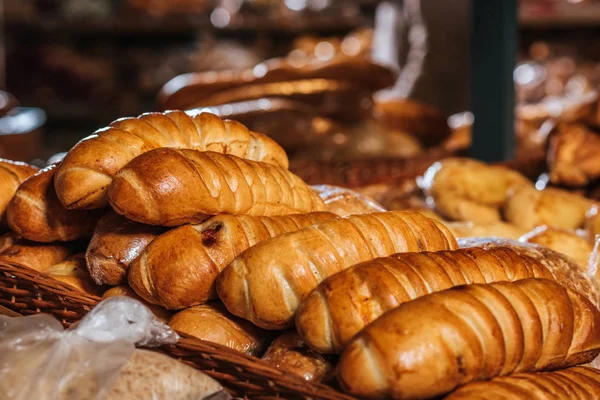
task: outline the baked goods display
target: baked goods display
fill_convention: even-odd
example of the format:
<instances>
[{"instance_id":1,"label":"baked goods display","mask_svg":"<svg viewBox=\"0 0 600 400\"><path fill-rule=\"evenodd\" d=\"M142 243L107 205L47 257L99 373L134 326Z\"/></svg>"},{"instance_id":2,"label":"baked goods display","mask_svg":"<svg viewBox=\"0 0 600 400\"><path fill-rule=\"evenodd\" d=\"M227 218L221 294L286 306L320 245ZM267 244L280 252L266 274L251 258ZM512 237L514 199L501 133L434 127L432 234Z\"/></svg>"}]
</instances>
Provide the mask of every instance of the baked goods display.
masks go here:
<instances>
[{"instance_id":1,"label":"baked goods display","mask_svg":"<svg viewBox=\"0 0 600 400\"><path fill-rule=\"evenodd\" d=\"M255 362L258 370L273 368L312 384L323 382L360 398L426 399L447 395L458 397L482 391L520 393L538 386L521 382L576 382L594 387L597 371L587 367L570 367L591 362L600 352L600 301L594 268L588 267L594 237L600 230L596 201L563 188L549 187L539 190L529 178L505 166L490 165L464 158L421 158L407 174L406 161L386 166L388 172L397 169L397 182L361 174L360 163L351 167L359 175L343 179L370 183L361 190L323 184L313 186L289 170L287 153L271 139L213 115L172 111L119 120L73 147L61 162L26 178L5 183L10 190L6 220L11 231L0 237L0 264L26 266L62 283L61 289L106 298L121 296L137 299L182 336L219 344L214 351L239 352L245 363ZM401 209L388 211L380 199ZM418 170L425 175L417 181L411 178ZM127 391L141 389L130 381Z\"/></svg>"}]
</instances>

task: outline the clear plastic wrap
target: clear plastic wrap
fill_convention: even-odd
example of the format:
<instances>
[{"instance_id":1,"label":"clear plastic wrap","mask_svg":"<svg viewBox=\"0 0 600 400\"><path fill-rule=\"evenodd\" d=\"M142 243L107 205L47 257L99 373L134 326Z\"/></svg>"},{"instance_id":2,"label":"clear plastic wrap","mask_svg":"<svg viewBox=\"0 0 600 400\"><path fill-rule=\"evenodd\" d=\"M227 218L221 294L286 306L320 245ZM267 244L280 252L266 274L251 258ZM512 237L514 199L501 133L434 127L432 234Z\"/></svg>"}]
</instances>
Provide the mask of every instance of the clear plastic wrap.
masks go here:
<instances>
[{"instance_id":1,"label":"clear plastic wrap","mask_svg":"<svg viewBox=\"0 0 600 400\"><path fill-rule=\"evenodd\" d=\"M384 207L369 197L355 191L341 187L326 185L316 185L310 187L316 191L326 204L327 210L341 216L374 212L388 211Z\"/></svg>"},{"instance_id":2,"label":"clear plastic wrap","mask_svg":"<svg viewBox=\"0 0 600 400\"><path fill-rule=\"evenodd\" d=\"M157 320L147 308L137 301L124 297L115 297L103 301L79 322L67 330L52 316L45 314L11 318L0 315L0 398L8 400L65 400L69 399L86 400L120 400L199 399L223 391L218 383L200 372L167 356L153 352L135 349L135 345L151 347L177 342L178 336L172 329Z\"/></svg>"}]
</instances>

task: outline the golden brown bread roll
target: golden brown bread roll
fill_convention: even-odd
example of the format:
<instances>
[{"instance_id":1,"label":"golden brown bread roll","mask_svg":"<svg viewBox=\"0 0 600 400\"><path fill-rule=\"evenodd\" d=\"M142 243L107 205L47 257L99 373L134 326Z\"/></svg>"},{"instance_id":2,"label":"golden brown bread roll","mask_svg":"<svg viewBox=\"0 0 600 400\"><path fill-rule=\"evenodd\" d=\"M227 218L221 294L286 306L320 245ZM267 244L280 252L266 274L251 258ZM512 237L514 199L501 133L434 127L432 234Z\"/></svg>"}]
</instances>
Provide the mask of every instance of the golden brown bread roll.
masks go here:
<instances>
[{"instance_id":1,"label":"golden brown bread roll","mask_svg":"<svg viewBox=\"0 0 600 400\"><path fill-rule=\"evenodd\" d=\"M116 286L106 291L102 296L103 300L104 299L112 297L121 296L129 297L136 300L140 302L150 309L153 314L161 321L165 323L173 316L173 313L160 306L154 305L147 302L136 294L129 286L125 285L119 285L121 286Z\"/></svg>"},{"instance_id":2,"label":"golden brown bread roll","mask_svg":"<svg viewBox=\"0 0 600 400\"><path fill-rule=\"evenodd\" d=\"M499 237L512 239L516 240L526 233L526 230L509 223L499 221L487 223L474 223L471 221L460 221L456 222L446 222L445 224L455 236L459 238L470 237Z\"/></svg>"},{"instance_id":3,"label":"golden brown bread roll","mask_svg":"<svg viewBox=\"0 0 600 400\"><path fill-rule=\"evenodd\" d=\"M585 223L586 213L595 202L579 195L555 188L547 188L540 191L529 185L522 185L514 189L508 197L503 210L506 220L512 224L524 229L529 230L541 225L548 225L566 229L577 229Z\"/></svg>"},{"instance_id":4,"label":"golden brown bread roll","mask_svg":"<svg viewBox=\"0 0 600 400\"><path fill-rule=\"evenodd\" d=\"M250 355L258 356L268 345L270 341L270 335L247 321L238 318L230 314L219 301L209 303L188 308L177 313L167 323L175 330L203 340L219 344Z\"/></svg>"},{"instance_id":5,"label":"golden brown bread roll","mask_svg":"<svg viewBox=\"0 0 600 400\"><path fill-rule=\"evenodd\" d=\"M524 235L520 240L526 242L541 245L568 256L577 262L583 270L586 270L593 247L586 238L579 235L576 232L557 228L545 226L540 226Z\"/></svg>"},{"instance_id":6,"label":"golden brown bread roll","mask_svg":"<svg viewBox=\"0 0 600 400\"><path fill-rule=\"evenodd\" d=\"M382 316L359 333L345 349L338 364L338 375L343 388L357 397L368 398L426 399L447 393L459 386L472 382L515 373L557 369L591 361L600 351L600 311L581 294L566 289L556 282L543 279L527 279L514 282L503 282L462 286L431 294L403 304Z\"/></svg>"},{"instance_id":7,"label":"golden brown bread roll","mask_svg":"<svg viewBox=\"0 0 600 400\"><path fill-rule=\"evenodd\" d=\"M331 360L316 352L308 348L295 331L287 331L273 341L261 359L277 368L299 376L303 378L307 381L316 382L327 380L332 375L334 368Z\"/></svg>"},{"instance_id":8,"label":"golden brown bread roll","mask_svg":"<svg viewBox=\"0 0 600 400\"><path fill-rule=\"evenodd\" d=\"M110 202L115 211L135 221L156 225L171 226L201 222L210 216L222 213L233 214L264 215L268 216L317 211L323 211L325 207L323 202L315 192L299 178L285 169L258 162L245 160L235 156L217 153L163 148L147 152L136 158L116 174L108 191Z\"/></svg>"},{"instance_id":9,"label":"golden brown bread roll","mask_svg":"<svg viewBox=\"0 0 600 400\"><path fill-rule=\"evenodd\" d=\"M571 258L546 247L528 243L519 242L507 239L487 238L470 238L460 240L461 247L480 247L487 250L498 247L507 247L513 250L519 254L528 256L536 260L545 266L556 278L556 280L563 283L568 282L568 287L579 292L588 298L593 304L599 304L600 300L598 287L588 273L585 267L584 269Z\"/></svg>"},{"instance_id":10,"label":"golden brown bread roll","mask_svg":"<svg viewBox=\"0 0 600 400\"><path fill-rule=\"evenodd\" d=\"M555 279L550 271L540 263L527 256L520 256L515 252L507 248L497 248L486 251L480 248L473 248L450 251L413 253L402 253L361 263L334 275L323 281L301 304L296 314L296 327L300 335L310 347L323 354L340 353L354 335L387 311L403 303L434 292L465 284L511 281L533 277Z\"/></svg>"},{"instance_id":11,"label":"golden brown bread roll","mask_svg":"<svg viewBox=\"0 0 600 400\"><path fill-rule=\"evenodd\" d=\"M561 124L557 127L556 131L550 138L547 157L547 161L550 172L550 178L553 183L577 187L586 185L600 176L600 136L582 124Z\"/></svg>"},{"instance_id":12,"label":"golden brown bread roll","mask_svg":"<svg viewBox=\"0 0 600 400\"><path fill-rule=\"evenodd\" d=\"M7 209L7 220L10 228L24 238L38 242L71 241L90 237L101 214L102 210L69 210L63 207L56 194L53 182L57 166L51 165L23 182L15 194Z\"/></svg>"},{"instance_id":13,"label":"golden brown bread roll","mask_svg":"<svg viewBox=\"0 0 600 400\"><path fill-rule=\"evenodd\" d=\"M19 264L30 268L40 272L44 272L49 268L58 263L66 259L73 254L73 246L66 244L47 244L37 243L15 237L11 232L7 241L10 242L10 246L4 249L0 254L0 262L5 261Z\"/></svg>"},{"instance_id":14,"label":"golden brown bread roll","mask_svg":"<svg viewBox=\"0 0 600 400\"><path fill-rule=\"evenodd\" d=\"M374 212L379 212L386 211L384 207L379 204L372 199L358 192L349 189L327 185L319 185L310 187L316 191L323 200L326 206L326 210L341 216Z\"/></svg>"},{"instance_id":15,"label":"golden brown bread roll","mask_svg":"<svg viewBox=\"0 0 600 400\"><path fill-rule=\"evenodd\" d=\"M521 373L495 378L490 381L469 383L444 398L447 400L547 400L600 399L600 370L588 367L579 366L551 372Z\"/></svg>"},{"instance_id":16,"label":"golden brown bread roll","mask_svg":"<svg viewBox=\"0 0 600 400\"><path fill-rule=\"evenodd\" d=\"M519 185L531 185L530 181L519 173L500 166L490 166L475 160L463 158L449 158L433 164L424 175L421 185L434 202L436 211L447 219L461 221L472 221L476 223L489 223L501 220L500 209L504 203L511 189Z\"/></svg>"},{"instance_id":17,"label":"golden brown bread roll","mask_svg":"<svg viewBox=\"0 0 600 400\"><path fill-rule=\"evenodd\" d=\"M119 285L127 282L127 271L132 261L137 258L146 246L165 229L160 227L141 224L127 219L111 210L99 220L86 252L87 263L90 274L97 284Z\"/></svg>"},{"instance_id":18,"label":"golden brown bread roll","mask_svg":"<svg viewBox=\"0 0 600 400\"><path fill-rule=\"evenodd\" d=\"M135 118L124 118L116 121L75 145L66 156L57 172L55 185L58 196L63 204L68 208L99 208L107 205L106 191L116 173L135 157L150 150L163 147L186 148L204 151L212 151L229 154L286 168L288 164L287 156L282 148L269 138L263 135L249 131L246 127L233 121L224 121L212 114L204 113L190 116L181 111L170 111L163 113L148 113Z\"/></svg>"},{"instance_id":19,"label":"golden brown bread roll","mask_svg":"<svg viewBox=\"0 0 600 400\"><path fill-rule=\"evenodd\" d=\"M179 309L203 303L216 297L215 282L222 269L244 250L260 242L283 233L295 231L326 220L337 218L335 214L324 212L271 217L257 216L233 216L224 214L213 217L199 225L184 225L161 235L154 240L131 265L129 276L129 284L138 294L149 302L162 305L169 309Z\"/></svg>"},{"instance_id":20,"label":"golden brown bread roll","mask_svg":"<svg viewBox=\"0 0 600 400\"><path fill-rule=\"evenodd\" d=\"M264 329L283 329L293 326L294 315L301 301L323 280L331 275L360 262L400 252L449 250L458 247L455 238L441 223L414 212L385 212L356 215L324 222L298 231L282 235L262 242L245 251L223 270L217 281L217 293L229 311L253 322Z\"/></svg>"},{"instance_id":21,"label":"golden brown bread roll","mask_svg":"<svg viewBox=\"0 0 600 400\"><path fill-rule=\"evenodd\" d=\"M82 252L81 254L77 254L63 261L52 266L46 270L46 273L57 280L65 283L81 291L91 295L98 296L102 294L104 288L94 283L87 269L85 260L85 256Z\"/></svg>"},{"instance_id":22,"label":"golden brown bread roll","mask_svg":"<svg viewBox=\"0 0 600 400\"><path fill-rule=\"evenodd\" d=\"M5 225L6 223L6 210L10 201L13 197L19 186L24 180L38 171L38 168L22 162L17 162L4 159L0 159L0 188L2 188L0 195L0 226Z\"/></svg>"}]
</instances>

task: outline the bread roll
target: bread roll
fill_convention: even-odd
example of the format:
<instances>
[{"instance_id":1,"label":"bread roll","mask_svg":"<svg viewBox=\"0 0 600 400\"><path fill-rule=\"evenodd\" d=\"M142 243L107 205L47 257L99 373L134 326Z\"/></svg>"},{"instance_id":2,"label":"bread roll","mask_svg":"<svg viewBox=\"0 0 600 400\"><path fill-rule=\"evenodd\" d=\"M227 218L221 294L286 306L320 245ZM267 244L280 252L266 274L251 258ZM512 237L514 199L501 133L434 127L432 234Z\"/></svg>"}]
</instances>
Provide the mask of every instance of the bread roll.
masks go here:
<instances>
[{"instance_id":1,"label":"bread roll","mask_svg":"<svg viewBox=\"0 0 600 400\"><path fill-rule=\"evenodd\" d=\"M103 290L101 286L95 284L90 276L86 267L85 256L84 254L77 254L67 259L54 265L47 270L46 273L55 279L71 286L78 290L94 296L98 296L102 294Z\"/></svg>"},{"instance_id":2,"label":"bread roll","mask_svg":"<svg viewBox=\"0 0 600 400\"><path fill-rule=\"evenodd\" d=\"M13 197L19 186L24 180L38 171L38 168L25 163L12 161L4 159L0 159L0 186L2 190L0 194L0 226L6 225L6 210L10 201Z\"/></svg>"},{"instance_id":3,"label":"bread roll","mask_svg":"<svg viewBox=\"0 0 600 400\"><path fill-rule=\"evenodd\" d=\"M526 233L526 229L520 228L514 225L500 221L488 223L474 223L471 221L459 221L457 222L447 222L445 224L455 236L460 238L467 237L499 237L512 239L516 240Z\"/></svg>"},{"instance_id":4,"label":"bread roll","mask_svg":"<svg viewBox=\"0 0 600 400\"><path fill-rule=\"evenodd\" d=\"M272 216L324 210L324 202L301 179L285 169L214 152L200 152L192 150L181 150L162 148L147 152L137 157L116 174L108 191L110 202L115 211L135 221L156 225L173 226L189 223L201 222L210 216L222 213Z\"/></svg>"},{"instance_id":5,"label":"bread roll","mask_svg":"<svg viewBox=\"0 0 600 400\"><path fill-rule=\"evenodd\" d=\"M222 269L244 250L260 242L283 233L290 232L330 219L337 218L335 214L324 212L307 213L275 217L218 215L198 225L184 225L163 234L156 238L131 265L129 276L129 283L136 292L149 302L162 305L169 309L179 309L203 303L212 298L216 298L215 282Z\"/></svg>"},{"instance_id":6,"label":"bread roll","mask_svg":"<svg viewBox=\"0 0 600 400\"><path fill-rule=\"evenodd\" d=\"M545 226L541 226L524 235L520 240L530 243L541 245L570 257L578 263L583 270L587 269L588 263L593 247L586 238L573 231Z\"/></svg>"},{"instance_id":7,"label":"bread roll","mask_svg":"<svg viewBox=\"0 0 600 400\"><path fill-rule=\"evenodd\" d=\"M163 147L185 148L229 154L286 168L288 164L287 156L282 148L266 136L252 132L242 125L233 121L224 121L212 114L201 113L191 117L181 111L171 111L163 113L148 113L135 118L126 118L120 119L79 142L68 152L57 172L55 185L58 196L66 208L99 208L107 205L106 191L116 173L135 157L150 150Z\"/></svg>"},{"instance_id":8,"label":"bread roll","mask_svg":"<svg viewBox=\"0 0 600 400\"><path fill-rule=\"evenodd\" d=\"M104 299L112 297L121 296L129 297L136 300L140 302L150 309L153 314L161 321L165 323L172 317L173 313L168 311L164 308L160 306L154 305L147 302L136 294L129 286L125 285L120 285L112 288L106 291L102 296L103 300Z\"/></svg>"},{"instance_id":9,"label":"bread roll","mask_svg":"<svg viewBox=\"0 0 600 400\"><path fill-rule=\"evenodd\" d=\"M428 294L463 284L486 283L501 281L512 281L532 277L554 279L550 271L541 264L530 257L522 256L507 248L496 248L487 251L479 248L471 248L452 251L412 253L402 253L361 263L332 276L322 282L301 304L296 315L296 327L300 335L310 347L321 353L339 353L357 333L388 310L392 309L403 303Z\"/></svg>"},{"instance_id":10,"label":"bread roll","mask_svg":"<svg viewBox=\"0 0 600 400\"><path fill-rule=\"evenodd\" d=\"M432 165L424 175L420 184L434 202L436 211L447 219L461 221L472 221L476 223L489 223L501 220L500 209L504 203L511 189L519 185L531 185L530 181L519 173L500 166L490 166L475 160L460 158L447 158Z\"/></svg>"},{"instance_id":11,"label":"bread roll","mask_svg":"<svg viewBox=\"0 0 600 400\"><path fill-rule=\"evenodd\" d=\"M529 185L524 185L516 188L509 196L504 207L504 216L508 222L524 229L529 230L541 225L548 225L566 229L576 229L584 225L586 218L586 213L594 203L594 202L582 196L559 189L553 188L547 188L540 191Z\"/></svg>"},{"instance_id":12,"label":"bread roll","mask_svg":"<svg viewBox=\"0 0 600 400\"><path fill-rule=\"evenodd\" d=\"M359 333L345 349L338 364L338 377L343 388L357 397L390 397L400 399L426 399L447 393L459 386L475 381L485 380L514 373L558 369L591 361L600 351L600 311L579 293L566 289L556 282L543 279L526 279L522 281L462 286L431 294L403 304L382 316Z\"/></svg>"},{"instance_id":13,"label":"bread roll","mask_svg":"<svg viewBox=\"0 0 600 400\"><path fill-rule=\"evenodd\" d=\"M551 372L522 373L502 377L498 377L486 382L475 382L464 386L447 396L445 400L542 400L600 399L600 371L594 368L578 366Z\"/></svg>"},{"instance_id":14,"label":"bread roll","mask_svg":"<svg viewBox=\"0 0 600 400\"><path fill-rule=\"evenodd\" d=\"M53 182L57 166L53 165L44 169L37 174L24 181L18 189L7 209L7 218L10 228L24 238L39 242L70 241L91 237L93 230L102 211L98 210L89 211L83 210L67 210L61 203L56 195Z\"/></svg>"},{"instance_id":15,"label":"bread roll","mask_svg":"<svg viewBox=\"0 0 600 400\"><path fill-rule=\"evenodd\" d=\"M277 368L301 377L307 381L316 382L326 380L332 375L334 368L331 360L309 349L295 331L287 331L273 341L261 359Z\"/></svg>"},{"instance_id":16,"label":"bread roll","mask_svg":"<svg viewBox=\"0 0 600 400\"><path fill-rule=\"evenodd\" d=\"M270 335L248 322L231 315L220 302L216 301L207 304L190 307L175 314L168 322L169 326L179 332L207 341L222 345L249 355L258 356L263 352L270 342Z\"/></svg>"},{"instance_id":17,"label":"bread roll","mask_svg":"<svg viewBox=\"0 0 600 400\"><path fill-rule=\"evenodd\" d=\"M110 211L99 220L86 252L87 263L90 274L97 284L119 285L127 282L127 271L132 261L137 258L146 246L164 230L160 227L141 224L127 219L114 212Z\"/></svg>"},{"instance_id":18,"label":"bread roll","mask_svg":"<svg viewBox=\"0 0 600 400\"><path fill-rule=\"evenodd\" d=\"M349 189L327 185L318 185L310 187L317 192L324 202L327 210L341 216L356 214L361 214L373 212L378 212L387 211L383 207L372 199L360 193Z\"/></svg>"},{"instance_id":19,"label":"bread roll","mask_svg":"<svg viewBox=\"0 0 600 400\"><path fill-rule=\"evenodd\" d=\"M243 252L222 272L217 281L217 293L229 311L238 316L245 318L266 329L283 329L293 326L293 318L301 300L307 296L321 281L334 274L357 263L400 252L449 250L457 247L454 236L440 223L414 212L386 212L358 215L324 222L299 231L279 236L260 243Z\"/></svg>"},{"instance_id":20,"label":"bread roll","mask_svg":"<svg viewBox=\"0 0 600 400\"><path fill-rule=\"evenodd\" d=\"M528 243L524 243L506 239L482 238L472 238L460 240L461 247L480 247L487 250L498 247L507 247L513 250L519 254L528 256L536 260L542 264L555 276L556 280L564 284L568 282L568 287L579 292L589 299L593 304L599 304L599 292L598 287L588 274L586 269L582 267L571 258L546 247Z\"/></svg>"},{"instance_id":21,"label":"bread roll","mask_svg":"<svg viewBox=\"0 0 600 400\"><path fill-rule=\"evenodd\" d=\"M21 239L15 239L11 246L0 253L0 262L5 262L16 263L30 268L40 272L46 272L48 268L66 259L74 252L72 246L65 244L44 244L32 242Z\"/></svg>"}]
</instances>

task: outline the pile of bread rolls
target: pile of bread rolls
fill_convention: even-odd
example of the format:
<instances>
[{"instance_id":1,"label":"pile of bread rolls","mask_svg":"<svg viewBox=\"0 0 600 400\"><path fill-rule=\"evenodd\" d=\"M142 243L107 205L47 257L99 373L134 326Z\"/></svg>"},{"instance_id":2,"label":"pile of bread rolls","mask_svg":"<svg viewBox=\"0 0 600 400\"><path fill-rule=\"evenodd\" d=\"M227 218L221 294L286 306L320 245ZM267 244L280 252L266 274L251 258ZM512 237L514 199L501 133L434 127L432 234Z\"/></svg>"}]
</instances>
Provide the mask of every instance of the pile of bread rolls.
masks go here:
<instances>
[{"instance_id":1,"label":"pile of bread rolls","mask_svg":"<svg viewBox=\"0 0 600 400\"><path fill-rule=\"evenodd\" d=\"M178 110L118 120L75 145L61 162L40 171L4 160L0 165L2 221L11 230L0 240L0 259L25 265L90 294L134 297L147 304L158 317L180 332L233 348L311 381L337 380L344 391L361 398L470 398L479 394L527 398L572 398L600 387L600 373L591 367L575 367L592 361L600 352L600 316L597 287L584 268L559 253L543 248L496 244L460 249L454 234L434 212L386 211L374 202L347 191L323 187L313 189L289 171L286 153L272 139L207 113L189 115ZM428 173L430 195L435 199L435 210L444 217L484 224L500 224L504 214L515 231L550 221L561 221L561 228L576 228L586 222L587 199L563 197L562 192L534 192L526 179L511 171L491 168L468 160L447 160Z\"/></svg>"}]
</instances>

